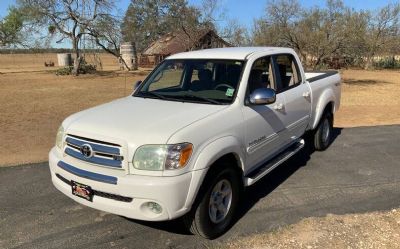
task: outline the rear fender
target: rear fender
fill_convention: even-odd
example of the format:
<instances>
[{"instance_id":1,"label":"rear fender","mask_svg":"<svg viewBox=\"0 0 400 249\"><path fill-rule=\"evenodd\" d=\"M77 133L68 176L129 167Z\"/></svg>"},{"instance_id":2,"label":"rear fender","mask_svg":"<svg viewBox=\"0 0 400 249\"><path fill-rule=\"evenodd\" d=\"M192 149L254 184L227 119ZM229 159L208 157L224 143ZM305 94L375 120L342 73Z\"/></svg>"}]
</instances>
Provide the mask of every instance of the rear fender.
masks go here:
<instances>
[{"instance_id":1,"label":"rear fender","mask_svg":"<svg viewBox=\"0 0 400 249\"><path fill-rule=\"evenodd\" d=\"M317 104L316 105L314 118L312 124L312 129L315 129L317 126L324 112L326 106L331 102L332 102L333 109L335 108L335 105L334 104L336 101L335 95L332 89L326 89L320 96ZM335 111L336 110L330 110L332 111L333 114Z\"/></svg>"}]
</instances>

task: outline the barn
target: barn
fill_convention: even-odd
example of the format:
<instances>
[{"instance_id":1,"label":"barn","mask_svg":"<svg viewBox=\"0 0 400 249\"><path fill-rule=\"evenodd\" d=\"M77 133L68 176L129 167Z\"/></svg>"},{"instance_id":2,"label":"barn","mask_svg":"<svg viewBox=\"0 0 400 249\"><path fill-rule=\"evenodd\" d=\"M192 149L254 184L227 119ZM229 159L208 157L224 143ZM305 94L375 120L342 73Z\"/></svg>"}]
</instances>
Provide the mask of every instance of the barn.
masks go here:
<instances>
[{"instance_id":1,"label":"barn","mask_svg":"<svg viewBox=\"0 0 400 249\"><path fill-rule=\"evenodd\" d=\"M158 64L165 58L170 55L181 52L204 49L209 48L215 48L230 47L231 45L220 37L211 29L207 29L199 32L194 32L190 34L188 32L180 31L168 33L152 43L144 51L141 55L139 61L139 65L142 67L152 67Z\"/></svg>"}]
</instances>

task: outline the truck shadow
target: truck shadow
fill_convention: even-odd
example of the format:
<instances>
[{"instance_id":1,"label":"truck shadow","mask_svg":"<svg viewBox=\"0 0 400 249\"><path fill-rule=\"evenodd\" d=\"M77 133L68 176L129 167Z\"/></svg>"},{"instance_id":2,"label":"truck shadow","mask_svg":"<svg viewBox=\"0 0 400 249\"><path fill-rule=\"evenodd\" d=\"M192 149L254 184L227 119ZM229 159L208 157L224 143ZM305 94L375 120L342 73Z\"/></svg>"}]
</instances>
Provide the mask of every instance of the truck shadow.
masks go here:
<instances>
[{"instance_id":1,"label":"truck shadow","mask_svg":"<svg viewBox=\"0 0 400 249\"><path fill-rule=\"evenodd\" d=\"M345 85L346 84L356 86L376 85L379 85L390 84L392 83L382 80L376 80L358 79L347 79L343 81Z\"/></svg>"},{"instance_id":2,"label":"truck shadow","mask_svg":"<svg viewBox=\"0 0 400 249\"><path fill-rule=\"evenodd\" d=\"M310 145L309 147L311 137L305 137L306 145L303 150L295 155L287 161L272 171L259 181L253 185L245 189L243 196L246 196L241 201L235 217L231 225L231 228L233 226L250 211L253 206L262 199L266 197L284 182L300 168L306 165L315 151ZM177 234L186 235L190 234L184 227L180 219L162 222L151 222L135 220L125 218L131 221L151 228L165 231ZM336 138L340 135L343 128L334 128L333 132L332 143L334 142Z\"/></svg>"}]
</instances>

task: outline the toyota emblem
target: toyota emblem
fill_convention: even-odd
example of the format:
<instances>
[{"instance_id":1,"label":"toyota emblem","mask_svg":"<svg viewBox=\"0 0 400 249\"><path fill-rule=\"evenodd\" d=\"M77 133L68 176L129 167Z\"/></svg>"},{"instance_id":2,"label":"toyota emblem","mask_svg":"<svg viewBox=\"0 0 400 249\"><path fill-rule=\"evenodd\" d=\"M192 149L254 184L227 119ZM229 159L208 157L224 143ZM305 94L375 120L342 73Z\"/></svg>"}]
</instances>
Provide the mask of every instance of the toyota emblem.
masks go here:
<instances>
[{"instance_id":1,"label":"toyota emblem","mask_svg":"<svg viewBox=\"0 0 400 249\"><path fill-rule=\"evenodd\" d=\"M86 158L91 158L93 155L93 151L92 147L88 144L83 144L80 149L81 154Z\"/></svg>"}]
</instances>

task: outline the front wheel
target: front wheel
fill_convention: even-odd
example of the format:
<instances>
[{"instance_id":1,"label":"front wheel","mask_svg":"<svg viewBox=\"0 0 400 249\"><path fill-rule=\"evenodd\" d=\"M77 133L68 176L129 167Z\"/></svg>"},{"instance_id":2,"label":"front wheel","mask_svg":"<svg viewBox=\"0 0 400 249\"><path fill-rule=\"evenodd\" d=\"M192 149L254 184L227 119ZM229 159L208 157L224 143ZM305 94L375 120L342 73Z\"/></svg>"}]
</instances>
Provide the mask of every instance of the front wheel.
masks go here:
<instances>
[{"instance_id":1,"label":"front wheel","mask_svg":"<svg viewBox=\"0 0 400 249\"><path fill-rule=\"evenodd\" d=\"M240 178L236 170L232 168L225 168L221 169L213 170L207 176L203 185L203 193L198 193L201 195L197 203L192 207L192 211L183 217L184 224L186 225L193 234L197 234L208 239L213 239L224 233L229 227L231 225L232 219L239 202L240 190Z\"/></svg>"},{"instance_id":2,"label":"front wheel","mask_svg":"<svg viewBox=\"0 0 400 249\"><path fill-rule=\"evenodd\" d=\"M321 151L322 151L328 148L332 140L333 130L333 116L332 114L327 112L322 117L319 124L316 129L314 133L314 146L316 150Z\"/></svg>"}]
</instances>

